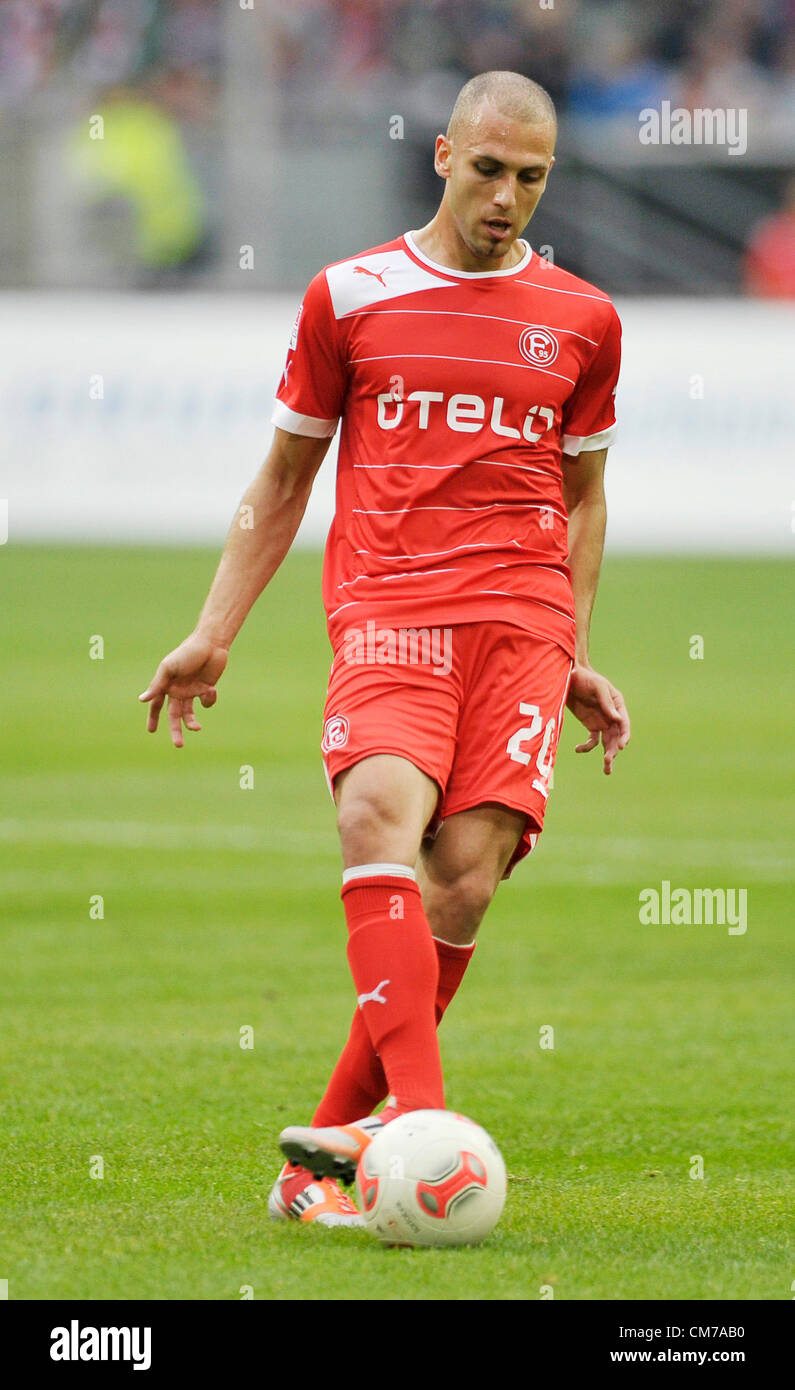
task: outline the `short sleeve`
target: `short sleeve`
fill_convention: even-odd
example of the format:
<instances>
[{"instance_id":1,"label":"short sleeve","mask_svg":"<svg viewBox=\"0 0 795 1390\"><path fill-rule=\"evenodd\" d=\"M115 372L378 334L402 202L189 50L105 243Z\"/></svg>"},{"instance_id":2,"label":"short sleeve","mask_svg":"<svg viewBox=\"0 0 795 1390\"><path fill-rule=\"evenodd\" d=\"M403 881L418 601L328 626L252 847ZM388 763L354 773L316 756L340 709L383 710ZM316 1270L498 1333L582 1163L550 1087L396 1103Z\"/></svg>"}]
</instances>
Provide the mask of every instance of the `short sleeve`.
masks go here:
<instances>
[{"instance_id":1,"label":"short sleeve","mask_svg":"<svg viewBox=\"0 0 795 1390\"><path fill-rule=\"evenodd\" d=\"M620 366L621 338L621 323L611 303L608 322L592 358L564 407L561 433L563 453L575 456L584 450L595 450L608 447L613 443L616 433L615 394Z\"/></svg>"},{"instance_id":2,"label":"short sleeve","mask_svg":"<svg viewBox=\"0 0 795 1390\"><path fill-rule=\"evenodd\" d=\"M276 395L270 423L287 432L321 438L333 437L340 416L346 387L344 365L340 353L338 329L324 271L310 282L293 326L284 370Z\"/></svg>"}]
</instances>

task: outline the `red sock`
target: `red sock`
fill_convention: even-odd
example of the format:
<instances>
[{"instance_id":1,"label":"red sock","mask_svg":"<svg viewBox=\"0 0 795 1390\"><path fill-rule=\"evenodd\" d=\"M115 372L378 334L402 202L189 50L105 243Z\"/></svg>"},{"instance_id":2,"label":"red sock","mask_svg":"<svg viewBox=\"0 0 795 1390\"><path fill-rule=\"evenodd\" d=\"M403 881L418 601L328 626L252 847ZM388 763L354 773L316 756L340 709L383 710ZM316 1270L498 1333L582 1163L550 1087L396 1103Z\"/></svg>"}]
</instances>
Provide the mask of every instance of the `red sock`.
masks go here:
<instances>
[{"instance_id":1,"label":"red sock","mask_svg":"<svg viewBox=\"0 0 795 1390\"><path fill-rule=\"evenodd\" d=\"M375 1107L388 1093L388 1086L382 1064L375 1052L361 1010L357 1007L352 1021L348 1039L312 1120L312 1125L318 1127L345 1124L369 1115Z\"/></svg>"},{"instance_id":2,"label":"red sock","mask_svg":"<svg viewBox=\"0 0 795 1390\"><path fill-rule=\"evenodd\" d=\"M437 1026L440 1022L448 1006L458 989L475 950L475 942L461 947L433 937L439 964L439 976L435 1006Z\"/></svg>"},{"instance_id":3,"label":"red sock","mask_svg":"<svg viewBox=\"0 0 795 1390\"><path fill-rule=\"evenodd\" d=\"M348 956L361 1010L374 1050L379 1056L398 1110L444 1108L442 1071L436 1031L435 1001L439 976L438 959L416 881L411 877L375 871L368 875L358 875L344 884L342 895L349 931Z\"/></svg>"},{"instance_id":4,"label":"red sock","mask_svg":"<svg viewBox=\"0 0 795 1390\"><path fill-rule=\"evenodd\" d=\"M439 979L435 1007L437 1026L441 1021L447 1007L457 991L475 948L475 943L460 947L433 937L439 963ZM387 1123L401 1113L401 1108L393 1095L380 1114L380 1118Z\"/></svg>"},{"instance_id":5,"label":"red sock","mask_svg":"<svg viewBox=\"0 0 795 1390\"><path fill-rule=\"evenodd\" d=\"M312 1121L315 1127L349 1123L370 1114L387 1095L389 1088L381 1061L375 1052L361 1010L357 1007L352 1022L349 1037ZM438 958L439 972L435 1008L437 1026L459 986L475 949L475 942L465 946L456 946L432 937Z\"/></svg>"}]
</instances>

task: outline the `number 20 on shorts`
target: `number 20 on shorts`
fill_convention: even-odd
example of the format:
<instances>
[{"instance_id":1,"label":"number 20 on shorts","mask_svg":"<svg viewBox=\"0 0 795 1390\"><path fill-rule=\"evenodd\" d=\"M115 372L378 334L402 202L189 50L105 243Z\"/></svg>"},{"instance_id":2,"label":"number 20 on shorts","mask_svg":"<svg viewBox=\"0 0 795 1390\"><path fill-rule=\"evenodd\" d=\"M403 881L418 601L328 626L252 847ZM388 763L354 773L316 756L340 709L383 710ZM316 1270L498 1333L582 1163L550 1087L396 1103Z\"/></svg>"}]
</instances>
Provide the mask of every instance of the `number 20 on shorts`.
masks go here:
<instances>
[{"instance_id":1,"label":"number 20 on shorts","mask_svg":"<svg viewBox=\"0 0 795 1390\"><path fill-rule=\"evenodd\" d=\"M544 726L539 707L534 704L520 702L519 711L522 716L530 716L531 723L520 728L509 738L506 751L512 760L528 766L533 755L522 746L535 740L543 727L543 738L535 760L535 765L539 776L534 778L532 785L546 798L549 792L548 784L552 766L550 751L556 728L556 719L552 716Z\"/></svg>"}]
</instances>

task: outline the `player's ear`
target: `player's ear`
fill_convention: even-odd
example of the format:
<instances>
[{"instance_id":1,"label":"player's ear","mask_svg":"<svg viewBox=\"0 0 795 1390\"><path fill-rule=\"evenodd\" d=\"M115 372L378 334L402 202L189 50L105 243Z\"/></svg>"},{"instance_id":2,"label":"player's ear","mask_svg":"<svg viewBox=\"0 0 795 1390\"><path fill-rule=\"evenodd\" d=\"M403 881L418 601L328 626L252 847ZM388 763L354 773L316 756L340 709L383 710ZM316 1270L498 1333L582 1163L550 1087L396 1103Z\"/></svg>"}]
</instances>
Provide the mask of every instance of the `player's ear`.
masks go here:
<instances>
[{"instance_id":1,"label":"player's ear","mask_svg":"<svg viewBox=\"0 0 795 1390\"><path fill-rule=\"evenodd\" d=\"M434 167L437 174L444 179L449 178L450 170L451 145L447 135L439 134L436 139L434 162Z\"/></svg>"}]
</instances>

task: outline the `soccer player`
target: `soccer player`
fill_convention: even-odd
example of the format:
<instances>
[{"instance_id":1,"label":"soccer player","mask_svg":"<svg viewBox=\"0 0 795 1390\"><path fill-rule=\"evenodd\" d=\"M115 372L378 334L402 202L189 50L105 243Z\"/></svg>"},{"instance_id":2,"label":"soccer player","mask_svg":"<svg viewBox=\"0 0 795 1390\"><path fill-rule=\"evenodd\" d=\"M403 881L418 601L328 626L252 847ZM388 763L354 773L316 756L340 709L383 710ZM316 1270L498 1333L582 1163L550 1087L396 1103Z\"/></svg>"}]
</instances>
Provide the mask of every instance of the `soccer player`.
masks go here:
<instances>
[{"instance_id":1,"label":"soccer player","mask_svg":"<svg viewBox=\"0 0 795 1390\"><path fill-rule=\"evenodd\" d=\"M336 512L326 547L323 593L333 654L321 747L337 814L344 869L342 894L357 1003L348 1039L310 1126L292 1126L280 1138L287 1161L269 1198L270 1214L328 1225L362 1223L337 1179L349 1179L373 1132L402 1112L445 1105L436 1027L463 979L484 913L500 882L533 847L540 835L565 705L589 731L578 752L601 746L606 774L630 735L622 694L589 664L588 637L605 531L604 466L613 436L621 327L611 301L602 291L540 258L519 235L535 212L554 161L555 112L544 88L513 72L488 72L471 79L458 95L447 133L436 140L435 167L445 186L439 209L428 226L325 268L311 282L298 312L273 413L275 443L244 500L253 510L254 528L233 527L194 633L162 661L142 700L151 702L147 728L154 732L166 696L172 741L183 746L182 726L197 731L193 700L212 706L231 642L294 539L314 478L341 417Z\"/></svg>"}]
</instances>

